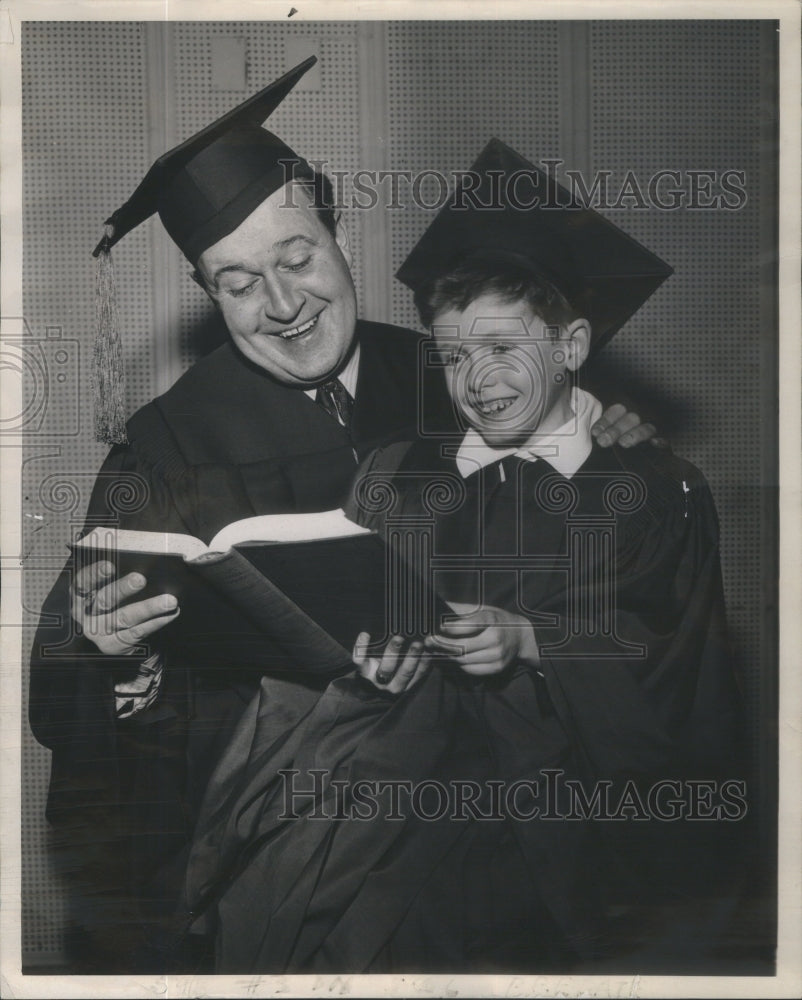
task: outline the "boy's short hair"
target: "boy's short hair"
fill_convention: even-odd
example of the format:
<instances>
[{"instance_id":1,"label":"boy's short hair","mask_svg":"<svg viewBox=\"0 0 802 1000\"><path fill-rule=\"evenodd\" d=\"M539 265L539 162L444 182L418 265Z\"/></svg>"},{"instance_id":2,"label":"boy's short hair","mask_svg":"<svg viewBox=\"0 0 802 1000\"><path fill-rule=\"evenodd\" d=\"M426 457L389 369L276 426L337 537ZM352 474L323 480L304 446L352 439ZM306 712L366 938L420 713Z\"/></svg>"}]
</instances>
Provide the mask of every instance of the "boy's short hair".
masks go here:
<instances>
[{"instance_id":1,"label":"boy's short hair","mask_svg":"<svg viewBox=\"0 0 802 1000\"><path fill-rule=\"evenodd\" d=\"M415 293L415 303L424 326L430 327L436 315L450 309L463 311L475 300L485 295L492 295L505 302L524 301L536 316L549 326L564 326L579 318L579 314L555 285L529 263L491 252L479 255L473 253L460 258L447 270L417 289Z\"/></svg>"}]
</instances>

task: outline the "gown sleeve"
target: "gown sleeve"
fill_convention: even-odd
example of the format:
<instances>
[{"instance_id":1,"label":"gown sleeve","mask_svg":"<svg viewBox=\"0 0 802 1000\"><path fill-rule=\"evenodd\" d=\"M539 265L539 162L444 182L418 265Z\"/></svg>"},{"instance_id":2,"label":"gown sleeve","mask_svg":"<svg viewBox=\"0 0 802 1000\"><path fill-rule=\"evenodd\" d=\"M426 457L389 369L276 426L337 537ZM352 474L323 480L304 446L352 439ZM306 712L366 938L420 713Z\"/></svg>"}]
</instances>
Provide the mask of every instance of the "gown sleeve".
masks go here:
<instances>
[{"instance_id":1,"label":"gown sleeve","mask_svg":"<svg viewBox=\"0 0 802 1000\"><path fill-rule=\"evenodd\" d=\"M122 724L116 717L114 684L132 678L143 658L154 652L149 644L143 644L142 656L111 656L100 653L93 643L83 636L70 614L70 586L74 571L74 559L70 556L45 601L31 651L29 721L36 740L53 751L48 817L57 822L58 814L69 815L74 808L76 795L91 794L93 789L116 787L120 779L116 749L118 726ZM86 515L86 530L101 523L145 530L192 532L193 526L181 515L176 497L181 488L181 476L164 477L151 457L133 445L114 448L108 455L96 479Z\"/></svg>"},{"instance_id":2,"label":"gown sleeve","mask_svg":"<svg viewBox=\"0 0 802 1000\"><path fill-rule=\"evenodd\" d=\"M686 777L698 772L717 777L736 759L740 714L739 697L727 634L718 542L718 521L710 489L697 469L671 456L660 456L660 462L672 464L669 476L645 475L646 501L638 512L618 520L614 557L606 567L594 561L592 574L573 570L568 587L543 602L542 610L556 614L557 627L534 626L550 695L571 729L591 772L610 777L674 769L674 777Z\"/></svg>"},{"instance_id":3,"label":"gown sleeve","mask_svg":"<svg viewBox=\"0 0 802 1000\"><path fill-rule=\"evenodd\" d=\"M543 602L538 610L555 614L556 627L534 626L541 653L540 667L548 695L573 748L578 779L586 802L602 788L602 805L593 822L604 843L606 897L628 908L620 939L627 948L658 949L673 925L684 925L693 949L711 946L710 907L732 905L748 876L747 772L740 693L727 632L719 553L718 520L710 490L699 471L672 456L660 455L658 469L639 469L647 488L644 507L618 522L612 573L593 572ZM607 633L586 609L603 607L611 593L614 608Z\"/></svg>"}]
</instances>

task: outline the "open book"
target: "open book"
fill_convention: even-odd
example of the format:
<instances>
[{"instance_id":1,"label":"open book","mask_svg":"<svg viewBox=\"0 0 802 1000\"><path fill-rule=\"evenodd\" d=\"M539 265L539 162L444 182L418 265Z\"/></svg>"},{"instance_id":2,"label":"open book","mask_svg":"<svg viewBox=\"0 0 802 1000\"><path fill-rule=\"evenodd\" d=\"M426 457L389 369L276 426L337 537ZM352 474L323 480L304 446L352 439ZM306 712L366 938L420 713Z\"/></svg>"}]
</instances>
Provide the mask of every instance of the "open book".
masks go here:
<instances>
[{"instance_id":1,"label":"open book","mask_svg":"<svg viewBox=\"0 0 802 1000\"><path fill-rule=\"evenodd\" d=\"M233 522L221 530L208 545L190 535L96 527L72 546L77 559L87 562L102 558L115 562L118 573L141 572L149 583L130 600L168 592L178 597L181 615L153 636L153 645L220 666L259 665L268 671L292 669L327 674L349 667L354 641L360 631L370 632L372 649L379 650L393 633L413 638L436 631L442 614L450 613L429 587L427 567L405 546L404 556L386 546L378 534L347 519L342 509L317 513L266 515Z\"/></svg>"},{"instance_id":2,"label":"open book","mask_svg":"<svg viewBox=\"0 0 802 1000\"><path fill-rule=\"evenodd\" d=\"M170 555L181 556L187 561L220 559L235 546L258 544L275 544L355 536L372 532L347 518L343 510L337 509L318 513L262 515L233 522L221 529L207 545L193 535L101 527L93 529L75 544L76 548L110 549L156 555Z\"/></svg>"}]
</instances>

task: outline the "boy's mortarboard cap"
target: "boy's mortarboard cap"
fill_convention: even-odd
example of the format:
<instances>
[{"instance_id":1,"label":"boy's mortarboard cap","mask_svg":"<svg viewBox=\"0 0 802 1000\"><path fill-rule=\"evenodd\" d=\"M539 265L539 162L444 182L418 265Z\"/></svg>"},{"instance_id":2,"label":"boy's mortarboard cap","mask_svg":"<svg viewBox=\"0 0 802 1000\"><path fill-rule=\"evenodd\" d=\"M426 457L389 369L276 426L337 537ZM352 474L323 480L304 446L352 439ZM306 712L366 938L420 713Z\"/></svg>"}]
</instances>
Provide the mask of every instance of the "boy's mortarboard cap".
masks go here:
<instances>
[{"instance_id":1,"label":"boy's mortarboard cap","mask_svg":"<svg viewBox=\"0 0 802 1000\"><path fill-rule=\"evenodd\" d=\"M492 139L397 272L397 278L417 292L451 267L465 259L505 260L522 265L554 284L591 326L594 351L612 337L673 271L671 267L593 209L579 206L565 187L497 139Z\"/></svg>"},{"instance_id":2,"label":"boy's mortarboard cap","mask_svg":"<svg viewBox=\"0 0 802 1000\"><path fill-rule=\"evenodd\" d=\"M170 236L193 265L207 248L234 231L261 203L293 177L311 177L313 172L309 165L276 136L260 127L317 59L312 56L244 102L156 160L130 198L106 220L106 233L92 254L99 259L97 285L97 333L95 345L95 425L97 438L112 444L126 441L121 347L117 327L115 295L109 249L148 217L157 212Z\"/></svg>"}]
</instances>

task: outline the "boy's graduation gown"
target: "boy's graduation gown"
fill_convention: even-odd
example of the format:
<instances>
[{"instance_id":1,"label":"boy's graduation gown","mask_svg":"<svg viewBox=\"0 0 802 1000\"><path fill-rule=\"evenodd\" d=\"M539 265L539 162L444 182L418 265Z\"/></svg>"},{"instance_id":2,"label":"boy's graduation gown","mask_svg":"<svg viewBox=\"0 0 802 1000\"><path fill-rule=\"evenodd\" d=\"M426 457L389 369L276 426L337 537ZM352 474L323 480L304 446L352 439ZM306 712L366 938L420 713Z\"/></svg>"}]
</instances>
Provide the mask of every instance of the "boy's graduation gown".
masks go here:
<instances>
[{"instance_id":1,"label":"boy's graduation gown","mask_svg":"<svg viewBox=\"0 0 802 1000\"><path fill-rule=\"evenodd\" d=\"M696 468L646 445L632 452L596 448L573 481L586 514L601 514L605 487L633 473L645 484L645 502L631 513L616 513L615 550L604 558L598 550L586 567L589 582L614 565L617 657L604 637L585 636L569 655L560 655L570 589L564 569L528 574L521 591L543 653L539 670L519 664L490 679L473 679L440 663L412 692L394 700L354 676L335 680L306 715L290 719L266 679L211 783L189 865L189 908L198 914L197 928L218 928L219 972L566 971L648 952L653 971L679 971L711 948L710 914L728 897L736 822L664 822L649 813L648 791L658 781L738 779L738 707L726 638L715 510L707 487ZM523 510L522 558L539 555L564 568L569 535L567 515L535 509L531 498L553 469L543 460L515 466L502 484L494 467L467 478L465 501L455 513L435 515L435 555L481 555L470 551L478 520L485 528L484 553L515 554L517 511ZM389 818L386 792L377 817L366 821L338 804L336 781L352 789L361 781L443 784L470 778L482 789L480 812L488 814L488 782L539 781L541 818L497 821L435 816L438 800L420 799L430 819L415 818L406 797L402 820ZM378 452L366 472L392 474L401 497L392 512L394 520L427 516L421 485L456 473L434 447L418 445L406 452L396 447ZM573 808L564 781L578 780L589 799L599 783L610 782L607 809L614 814L632 782L619 819L558 818ZM484 603L518 610L511 574L491 573ZM475 601L475 575L452 576L446 599ZM601 599L600 586L580 583L587 608ZM694 931L673 942L670 936L682 921ZM382 515L367 520L381 530ZM524 791L521 810L532 807Z\"/></svg>"}]
</instances>

